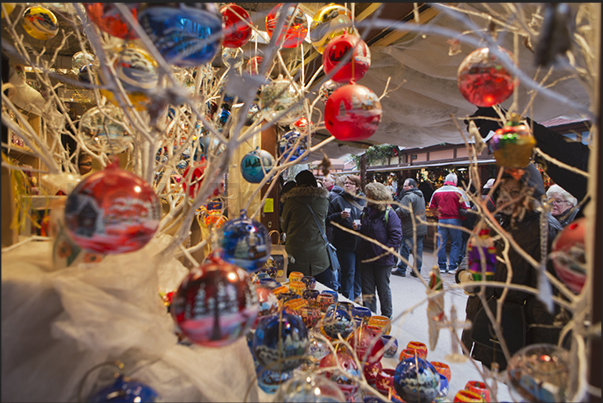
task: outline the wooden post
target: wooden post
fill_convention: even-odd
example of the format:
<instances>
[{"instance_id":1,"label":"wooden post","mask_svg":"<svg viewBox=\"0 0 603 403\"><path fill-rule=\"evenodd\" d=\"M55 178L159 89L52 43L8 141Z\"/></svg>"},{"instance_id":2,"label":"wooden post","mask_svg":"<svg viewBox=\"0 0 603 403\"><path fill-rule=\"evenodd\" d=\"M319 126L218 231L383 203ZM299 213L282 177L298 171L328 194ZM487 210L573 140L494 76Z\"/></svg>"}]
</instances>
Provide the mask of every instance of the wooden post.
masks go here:
<instances>
[{"instance_id":1,"label":"wooden post","mask_svg":"<svg viewBox=\"0 0 603 403\"><path fill-rule=\"evenodd\" d=\"M276 230L280 231L280 217L279 213L280 209L280 204L279 200L280 196L280 187L277 182L270 191L262 208L261 218L260 221L269 231ZM261 144L260 148L270 153L276 160L277 158L278 134L276 125L272 125L261 132ZM268 183L261 189L261 197L263 198L268 190L270 184ZM273 237L272 242L278 242ZM278 181L278 177L273 179Z\"/></svg>"}]
</instances>

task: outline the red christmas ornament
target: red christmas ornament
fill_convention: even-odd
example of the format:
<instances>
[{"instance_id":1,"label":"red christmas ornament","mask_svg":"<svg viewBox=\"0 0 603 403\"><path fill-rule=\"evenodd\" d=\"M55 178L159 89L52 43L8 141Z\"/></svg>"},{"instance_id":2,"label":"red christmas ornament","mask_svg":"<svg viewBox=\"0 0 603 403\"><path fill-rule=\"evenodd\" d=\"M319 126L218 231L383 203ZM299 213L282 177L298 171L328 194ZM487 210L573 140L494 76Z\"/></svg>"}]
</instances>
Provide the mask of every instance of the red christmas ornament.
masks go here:
<instances>
[{"instance_id":1,"label":"red christmas ornament","mask_svg":"<svg viewBox=\"0 0 603 403\"><path fill-rule=\"evenodd\" d=\"M380 102L377 96L369 89L361 85L353 84L349 84L336 89L326 102L325 109L325 125L328 131L335 137L340 140L347 141L357 141L366 139L372 136L377 129L382 115L382 110Z\"/></svg>"},{"instance_id":2,"label":"red christmas ornament","mask_svg":"<svg viewBox=\"0 0 603 403\"><path fill-rule=\"evenodd\" d=\"M351 57L345 65L332 76L331 80L341 83L347 83L351 81L358 81L365 75L369 68L371 63L371 57L369 48L365 42L357 36L349 34L344 34L328 42L323 55L323 66L325 74L328 74L337 67L339 63L350 50L354 49Z\"/></svg>"},{"instance_id":3,"label":"red christmas ornament","mask_svg":"<svg viewBox=\"0 0 603 403\"><path fill-rule=\"evenodd\" d=\"M357 328L355 332L350 335L350 344L355 351L358 359L361 363L365 361L369 364L374 364L379 362L383 356L385 351L383 342L381 339L381 329L375 326L363 326Z\"/></svg>"},{"instance_id":4,"label":"red christmas ornament","mask_svg":"<svg viewBox=\"0 0 603 403\"><path fill-rule=\"evenodd\" d=\"M335 356L332 352L320 360L319 368L325 368L338 366L338 370L326 371L326 377L337 383L339 388L344 394L348 400L355 395L358 388L358 383L353 379L360 376L360 371L356 363L351 354L346 351L344 347L336 350L337 357L339 364L336 363Z\"/></svg>"},{"instance_id":5,"label":"red christmas ornament","mask_svg":"<svg viewBox=\"0 0 603 403\"><path fill-rule=\"evenodd\" d=\"M371 364L366 363L363 367L363 372L365 377L367 381L370 385L375 386L378 374L382 371L382 364L379 362L375 362L377 363Z\"/></svg>"},{"instance_id":6,"label":"red christmas ornament","mask_svg":"<svg viewBox=\"0 0 603 403\"><path fill-rule=\"evenodd\" d=\"M552 257L553 265L558 276L574 293L579 294L583 287L586 280L585 255L585 244L586 218L579 218L567 225L558 235L555 239L552 246L553 255Z\"/></svg>"},{"instance_id":7,"label":"red christmas ornament","mask_svg":"<svg viewBox=\"0 0 603 403\"><path fill-rule=\"evenodd\" d=\"M180 329L193 343L210 347L218 347L228 345L245 335L255 321L259 310L258 298L250 278L244 270L221 259L216 251L210 255L206 263L192 270L183 280L174 296L171 307L171 314Z\"/></svg>"},{"instance_id":8,"label":"red christmas ornament","mask_svg":"<svg viewBox=\"0 0 603 403\"><path fill-rule=\"evenodd\" d=\"M490 52L489 48L485 47L474 51L467 56L459 67L457 74L457 81L458 87L463 97L473 104L480 107L489 107L500 103L506 100L512 93L514 89L514 80L511 74L500 61L497 55ZM503 48L497 48L508 55L511 61L513 57L510 52Z\"/></svg>"},{"instance_id":9,"label":"red christmas ornament","mask_svg":"<svg viewBox=\"0 0 603 403\"><path fill-rule=\"evenodd\" d=\"M263 61L263 57L260 56L256 56L248 60L246 67L247 72L252 75L255 75L259 74L259 69Z\"/></svg>"},{"instance_id":10,"label":"red christmas ornament","mask_svg":"<svg viewBox=\"0 0 603 403\"><path fill-rule=\"evenodd\" d=\"M223 46L229 48L239 48L246 44L252 36L252 22L250 17L246 10L235 4L231 3L224 6L220 9L223 19L223 31L224 33Z\"/></svg>"},{"instance_id":11,"label":"red christmas ornament","mask_svg":"<svg viewBox=\"0 0 603 403\"><path fill-rule=\"evenodd\" d=\"M118 163L107 166L105 170L94 173L83 179L68 196L65 208L65 223L70 236L77 245L86 250L104 254L117 254L135 251L141 248L151 240L157 230L161 216L160 202L152 187L142 179L132 173L119 169Z\"/></svg>"},{"instance_id":12,"label":"red christmas ornament","mask_svg":"<svg viewBox=\"0 0 603 403\"><path fill-rule=\"evenodd\" d=\"M132 28L130 24L124 18L121 13L113 3L83 3L88 16L93 23L102 31L119 38L129 40L136 39L139 37ZM138 11L139 3L131 3L126 5L132 13L134 19L136 20Z\"/></svg>"},{"instance_id":13,"label":"red christmas ornament","mask_svg":"<svg viewBox=\"0 0 603 403\"><path fill-rule=\"evenodd\" d=\"M308 20L300 8L293 4L286 9L287 15L281 32L277 41L279 44L282 40L282 34L285 33L285 37L282 47L287 48L294 48L301 44L307 36L309 27ZM278 3L266 17L266 30L269 37L271 38L278 22L279 17L283 7L283 3Z\"/></svg>"}]
</instances>

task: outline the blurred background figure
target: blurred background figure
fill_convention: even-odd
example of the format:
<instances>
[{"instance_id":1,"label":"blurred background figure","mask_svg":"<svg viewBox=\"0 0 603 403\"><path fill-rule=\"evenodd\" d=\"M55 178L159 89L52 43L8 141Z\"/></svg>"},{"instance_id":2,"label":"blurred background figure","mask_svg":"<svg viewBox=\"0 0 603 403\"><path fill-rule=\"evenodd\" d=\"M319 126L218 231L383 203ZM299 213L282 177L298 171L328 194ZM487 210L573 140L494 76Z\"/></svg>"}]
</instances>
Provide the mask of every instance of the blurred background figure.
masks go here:
<instances>
[{"instance_id":1,"label":"blurred background figure","mask_svg":"<svg viewBox=\"0 0 603 403\"><path fill-rule=\"evenodd\" d=\"M554 184L547 190L546 194L548 202L552 204L552 214L559 222L562 227L566 226L574 220L579 210L577 206L577 199L564 189L558 185Z\"/></svg>"}]
</instances>

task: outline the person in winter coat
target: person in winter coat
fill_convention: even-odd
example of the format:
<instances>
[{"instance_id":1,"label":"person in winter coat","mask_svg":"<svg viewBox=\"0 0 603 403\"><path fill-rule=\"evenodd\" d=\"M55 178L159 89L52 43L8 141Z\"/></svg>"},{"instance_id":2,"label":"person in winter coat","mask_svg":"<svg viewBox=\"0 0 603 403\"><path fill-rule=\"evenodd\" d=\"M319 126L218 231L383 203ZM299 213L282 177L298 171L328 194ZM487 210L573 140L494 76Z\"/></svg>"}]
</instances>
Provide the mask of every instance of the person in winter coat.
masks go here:
<instances>
[{"instance_id":1,"label":"person in winter coat","mask_svg":"<svg viewBox=\"0 0 603 403\"><path fill-rule=\"evenodd\" d=\"M394 255L380 246L365 239L361 239L358 246L357 255L360 262L362 285L362 297L364 305L376 314L377 310L376 293L378 294L382 315L391 318L393 312L391 295L390 280L391 270L395 263ZM365 193L369 200L362 213L360 233L377 241L386 247L396 250L400 247L402 240L402 232L400 219L388 203L392 201L391 193L381 183L370 183L365 186ZM358 225L354 224L354 230Z\"/></svg>"},{"instance_id":2,"label":"person in winter coat","mask_svg":"<svg viewBox=\"0 0 603 403\"><path fill-rule=\"evenodd\" d=\"M356 248L360 238L337 227L331 226L333 230L332 239L332 243L337 249L337 255L341 267L340 280L341 293L350 300L354 300L360 296L361 292L361 286L360 271L356 256ZM344 177L344 192L336 197L330 202L327 217L327 223L334 222L352 231L354 220L360 220L362 210L366 203L364 199L357 197L365 195L361 192L361 182L359 177L354 175L348 175Z\"/></svg>"},{"instance_id":3,"label":"person in winter coat","mask_svg":"<svg viewBox=\"0 0 603 403\"><path fill-rule=\"evenodd\" d=\"M540 213L537 209L540 198L544 193L544 185L540 174L534 165L530 164L521 178L517 180L510 175L504 173L495 198L497 209L501 214L501 226L517 243L523 250L537 261L541 260ZM536 295L520 290L509 290L504 298L502 322L504 338L511 355L524 346L537 343L548 343L557 344L561 328L554 326L554 314L548 312L545 306ZM470 334L474 344L471 356L490 369L493 362L497 362L501 371L506 368L507 363L498 342L493 340L493 331L489 328L491 324L484 311L480 312L481 302L479 298L468 298L466 311L467 317L474 323ZM509 263L512 270L511 283L538 288L538 272L512 246L508 252ZM486 294L488 305L496 316L496 301L502 298L504 289L500 287L487 287ZM507 282L508 268L505 263L497 259L493 282ZM561 228L556 220L549 214L547 219L548 223L548 251L553 240ZM505 246L503 239L496 241L496 255L502 259ZM547 270L555 274L550 264ZM559 313L559 306L554 309ZM467 340L466 334L462 340Z\"/></svg>"},{"instance_id":4,"label":"person in winter coat","mask_svg":"<svg viewBox=\"0 0 603 403\"><path fill-rule=\"evenodd\" d=\"M286 235L285 248L290 260L287 271L298 271L307 276L313 276L318 281L332 289L336 288L331 270L327 270L330 265L325 242L321 234L319 226L325 231L325 223L328 207L328 189L318 187L314 176L310 171L306 170L297 174L295 178L297 185L282 196L283 210L281 217L281 227ZM315 219L308 206L312 209L319 223Z\"/></svg>"},{"instance_id":5,"label":"person in winter coat","mask_svg":"<svg viewBox=\"0 0 603 403\"><path fill-rule=\"evenodd\" d=\"M412 252L417 271L420 272L422 265L422 258L423 240L427 233L427 224L418 222L421 220L426 221L425 208L425 200L421 191L417 187L416 180L409 178L404 181L403 187L404 193L401 201L401 205L412 210L408 210L400 206L396 207L395 211L400 219L401 223L403 238L399 253L403 258L399 262L396 270L392 271L392 274L404 277L406 276L407 261L410 254ZM416 236L416 255L413 250L414 239ZM414 277L418 276L411 270L410 274ZM415 224L413 227L413 215L415 218Z\"/></svg>"},{"instance_id":6,"label":"person in winter coat","mask_svg":"<svg viewBox=\"0 0 603 403\"><path fill-rule=\"evenodd\" d=\"M454 274L456 270L462 250L462 230L457 227L461 227L463 218L459 210L471 208L469 201L463 190L457 187L457 176L453 173L449 173L446 177L443 186L434 192L428 207L438 219L438 232L437 249L438 265L441 273L449 273ZM448 267L446 263L446 244L450 237L451 243L450 254L448 258ZM444 225L451 225L456 227L449 227Z\"/></svg>"},{"instance_id":7,"label":"person in winter coat","mask_svg":"<svg viewBox=\"0 0 603 403\"><path fill-rule=\"evenodd\" d=\"M579 207L576 207L577 203L577 199L568 192L558 185L554 184L547 190L546 194L548 202L552 204L552 214L559 222L562 227L566 226L574 220L579 211Z\"/></svg>"}]
</instances>

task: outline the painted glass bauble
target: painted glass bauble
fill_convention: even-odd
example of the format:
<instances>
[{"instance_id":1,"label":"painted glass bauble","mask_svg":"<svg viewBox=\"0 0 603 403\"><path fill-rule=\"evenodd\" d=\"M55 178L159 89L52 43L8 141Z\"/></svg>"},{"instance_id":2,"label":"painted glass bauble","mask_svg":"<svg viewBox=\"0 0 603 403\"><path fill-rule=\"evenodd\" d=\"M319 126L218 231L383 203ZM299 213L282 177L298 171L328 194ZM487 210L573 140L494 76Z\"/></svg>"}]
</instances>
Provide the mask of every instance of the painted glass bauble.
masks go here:
<instances>
[{"instance_id":1,"label":"painted glass bauble","mask_svg":"<svg viewBox=\"0 0 603 403\"><path fill-rule=\"evenodd\" d=\"M294 48L300 45L305 39L308 33L308 20L302 10L295 4L290 4L286 11L287 15L281 31L277 40L277 44L282 42L282 47L287 48ZM279 17L283 7L283 3L279 3L274 7L266 17L266 30L269 37L271 39L279 19ZM285 37L284 42L282 37L283 33Z\"/></svg>"},{"instance_id":2,"label":"painted glass bauble","mask_svg":"<svg viewBox=\"0 0 603 403\"><path fill-rule=\"evenodd\" d=\"M280 124L285 125L291 124L300 118L303 114L303 103L299 101L298 93L290 81L279 76L279 77L263 87L259 96L260 106L262 109L264 118L271 121L276 121ZM285 110L290 110L286 114L282 115ZM298 105L293 107L296 103Z\"/></svg>"},{"instance_id":3,"label":"painted glass bauble","mask_svg":"<svg viewBox=\"0 0 603 403\"><path fill-rule=\"evenodd\" d=\"M192 270L183 280L174 295L171 307L171 314L176 323L183 333L195 344L211 347L219 347L229 345L245 335L257 318L259 306L256 292L247 273L236 265L228 263L221 259L217 250L208 257L207 262Z\"/></svg>"},{"instance_id":4,"label":"painted glass bauble","mask_svg":"<svg viewBox=\"0 0 603 403\"><path fill-rule=\"evenodd\" d=\"M335 354L331 352L320 361L319 368L337 367L336 369L327 371L325 373L328 379L336 383L348 400L352 398L358 389L359 385L355 378L361 376L360 370L357 365L352 355L343 348L336 349L337 360L336 362Z\"/></svg>"},{"instance_id":5,"label":"painted glass bauble","mask_svg":"<svg viewBox=\"0 0 603 403\"><path fill-rule=\"evenodd\" d=\"M531 133L531 129L525 121L520 121L519 118L514 116L507 122L503 128L496 130L495 135L490 139L489 144L492 149L497 165L509 168L519 169L524 168L530 163L536 141Z\"/></svg>"},{"instance_id":6,"label":"painted glass bauble","mask_svg":"<svg viewBox=\"0 0 603 403\"><path fill-rule=\"evenodd\" d=\"M324 50L323 57L323 66L325 74L328 74L337 67L349 51L354 49L352 55L349 59L331 78L334 81L341 83L347 83L351 81L358 81L365 75L369 68L371 63L371 57L369 48L361 38L355 35L344 34L331 40Z\"/></svg>"},{"instance_id":7,"label":"painted glass bauble","mask_svg":"<svg viewBox=\"0 0 603 403\"><path fill-rule=\"evenodd\" d=\"M262 284L256 286L256 292L258 297L259 305L259 310L257 318L253 326L255 328L260 319L264 317L269 316L278 312L279 302L276 296L269 287L267 287Z\"/></svg>"},{"instance_id":8,"label":"painted glass bauble","mask_svg":"<svg viewBox=\"0 0 603 403\"><path fill-rule=\"evenodd\" d=\"M323 375L310 372L303 372L296 375L281 386L277 391L273 400L275 402L310 402L314 403L341 402L345 402L345 396L339 388L337 384Z\"/></svg>"},{"instance_id":9,"label":"painted glass bauble","mask_svg":"<svg viewBox=\"0 0 603 403\"><path fill-rule=\"evenodd\" d=\"M26 32L35 39L46 40L53 38L57 34L59 29L58 20L54 13L46 8L41 6L32 6L34 7L29 7L23 12L22 19L22 25Z\"/></svg>"},{"instance_id":10,"label":"painted glass bauble","mask_svg":"<svg viewBox=\"0 0 603 403\"><path fill-rule=\"evenodd\" d=\"M138 37L135 31L123 16L114 3L83 3L89 19L102 31L119 38L127 40L137 39ZM136 20L139 6L139 3L127 3L125 4L130 10L133 16Z\"/></svg>"},{"instance_id":11,"label":"painted glass bauble","mask_svg":"<svg viewBox=\"0 0 603 403\"><path fill-rule=\"evenodd\" d=\"M180 67L195 67L212 61L220 48L223 35L222 28L222 17L214 3L145 3L145 7L140 10L138 17L138 21L158 50L168 63Z\"/></svg>"},{"instance_id":12,"label":"painted glass bauble","mask_svg":"<svg viewBox=\"0 0 603 403\"><path fill-rule=\"evenodd\" d=\"M310 331L309 335L309 339L305 354L306 360L314 364L318 365L321 359L330 353L329 343L324 338L320 337L316 331Z\"/></svg>"},{"instance_id":13,"label":"painted glass bauble","mask_svg":"<svg viewBox=\"0 0 603 403\"><path fill-rule=\"evenodd\" d=\"M243 51L239 48L232 48L224 47L221 54L222 60L226 67L231 67L234 69L238 69L242 66L243 62Z\"/></svg>"},{"instance_id":14,"label":"painted glass bauble","mask_svg":"<svg viewBox=\"0 0 603 403\"><path fill-rule=\"evenodd\" d=\"M79 72L79 69L84 66L89 64L93 64L95 61L95 59L93 55L89 53L83 51L79 51L72 56L72 69Z\"/></svg>"},{"instance_id":15,"label":"painted glass bauble","mask_svg":"<svg viewBox=\"0 0 603 403\"><path fill-rule=\"evenodd\" d=\"M78 71L78 80L83 83L90 84L92 84L96 82L97 73L95 68L93 64L89 64L82 66Z\"/></svg>"},{"instance_id":16,"label":"painted glass bauble","mask_svg":"<svg viewBox=\"0 0 603 403\"><path fill-rule=\"evenodd\" d=\"M514 401L543 402L559 402L568 401L571 375L569 352L555 345L549 344L533 344L518 350L510 359L507 366L507 373L509 390Z\"/></svg>"},{"instance_id":17,"label":"painted glass bauble","mask_svg":"<svg viewBox=\"0 0 603 403\"><path fill-rule=\"evenodd\" d=\"M372 364L379 362L383 356L384 352L384 345L381 339L381 329L377 327L364 325L355 329L353 333L350 336L349 342L355 352L357 357L360 362L365 362Z\"/></svg>"},{"instance_id":18,"label":"painted glass bauble","mask_svg":"<svg viewBox=\"0 0 603 403\"><path fill-rule=\"evenodd\" d=\"M181 183L184 191L187 192L190 198L194 198L198 193L202 185L205 176L205 172L207 165L205 158L202 158L200 162L192 167L192 172L191 172L191 167L187 166L182 175ZM218 196L220 192L220 185L216 184L217 186L212 190L212 194L209 196Z\"/></svg>"},{"instance_id":19,"label":"painted glass bauble","mask_svg":"<svg viewBox=\"0 0 603 403\"><path fill-rule=\"evenodd\" d=\"M319 89L319 95L322 102L326 104L326 103L328 99L332 94L335 90L342 86L342 84L332 80L328 80L321 85Z\"/></svg>"},{"instance_id":20,"label":"painted glass bauble","mask_svg":"<svg viewBox=\"0 0 603 403\"><path fill-rule=\"evenodd\" d=\"M312 122L308 122L307 118L303 116L297 120L292 124L293 128L303 135L307 134L309 131L310 133L313 138L314 134L314 126Z\"/></svg>"},{"instance_id":21,"label":"painted glass bauble","mask_svg":"<svg viewBox=\"0 0 603 403\"><path fill-rule=\"evenodd\" d=\"M393 384L396 391L401 398L406 402L410 403L431 402L438 396L439 388L440 376L431 363L417 356L405 359L398 363L395 370Z\"/></svg>"},{"instance_id":22,"label":"painted glass bauble","mask_svg":"<svg viewBox=\"0 0 603 403\"><path fill-rule=\"evenodd\" d=\"M479 232L477 237L470 239L467 245L468 269L475 281L481 281L482 279L489 280L493 278L496 267L496 249L492 239L489 234L489 229L484 229ZM485 269L485 277L484 279L483 272Z\"/></svg>"},{"instance_id":23,"label":"painted glass bauble","mask_svg":"<svg viewBox=\"0 0 603 403\"><path fill-rule=\"evenodd\" d=\"M395 357L398 350L398 341L396 337L391 335L387 335L383 334L381 337L383 343L385 348L384 355L387 358L391 358Z\"/></svg>"},{"instance_id":24,"label":"painted glass bauble","mask_svg":"<svg viewBox=\"0 0 603 403\"><path fill-rule=\"evenodd\" d=\"M78 128L79 134L87 147L96 152L103 152L115 154L122 152L128 148L132 142L132 138L129 134L125 125L126 119L123 111L119 108L110 104L100 107L95 107L90 109L82 115Z\"/></svg>"},{"instance_id":25,"label":"painted glass bauble","mask_svg":"<svg viewBox=\"0 0 603 403\"><path fill-rule=\"evenodd\" d=\"M248 42L252 35L252 29L250 25L253 25L250 17L247 11L243 8L233 3L221 6L220 11L222 15L224 34L223 46L227 48L239 48L243 46Z\"/></svg>"},{"instance_id":26,"label":"painted glass bauble","mask_svg":"<svg viewBox=\"0 0 603 403\"><path fill-rule=\"evenodd\" d=\"M350 335L354 328L354 322L351 314L347 308L336 302L328 307L321 323L321 328L325 335L334 340L338 339L338 335L341 335L344 340Z\"/></svg>"},{"instance_id":27,"label":"painted glass bauble","mask_svg":"<svg viewBox=\"0 0 603 403\"><path fill-rule=\"evenodd\" d=\"M457 82L459 90L465 99L471 103L479 107L489 107L500 103L506 100L513 92L515 85L513 76L500 61L498 56L485 47L476 50L470 53L462 62L457 72ZM507 54L510 60L514 60L510 52L503 48L499 47L498 50Z\"/></svg>"},{"instance_id":28,"label":"painted glass bauble","mask_svg":"<svg viewBox=\"0 0 603 403\"><path fill-rule=\"evenodd\" d=\"M350 10L344 6L337 4L331 3L317 10L313 17L310 27L310 39L312 44L316 51L322 54L326 46L333 38L338 37L346 33L350 33L354 35L359 35L353 25L353 17Z\"/></svg>"},{"instance_id":29,"label":"painted glass bauble","mask_svg":"<svg viewBox=\"0 0 603 403\"><path fill-rule=\"evenodd\" d=\"M289 380L293 377L293 371L274 371L267 368L259 364L256 369L258 386L267 394L272 394L276 393L280 386Z\"/></svg>"},{"instance_id":30,"label":"painted glass bauble","mask_svg":"<svg viewBox=\"0 0 603 403\"><path fill-rule=\"evenodd\" d=\"M586 218L578 218L569 224L558 234L553 243L551 257L556 274L561 280L565 284L575 293L580 294L586 280L586 269L585 265L586 261L585 248Z\"/></svg>"},{"instance_id":31,"label":"painted glass bauble","mask_svg":"<svg viewBox=\"0 0 603 403\"><path fill-rule=\"evenodd\" d=\"M307 137L302 135L295 129L284 134L278 141L280 158L281 158L283 162L294 161L302 162L307 159L308 155L306 155L302 158L303 153L307 150Z\"/></svg>"},{"instance_id":32,"label":"painted glass bauble","mask_svg":"<svg viewBox=\"0 0 603 403\"><path fill-rule=\"evenodd\" d=\"M135 251L146 245L153 237L158 229L161 212L159 199L150 185L135 174L122 170L115 163L108 166L105 170L93 173L83 179L67 197L65 209L65 221L69 234L75 243L83 249L104 254L117 254Z\"/></svg>"},{"instance_id":33,"label":"painted glass bauble","mask_svg":"<svg viewBox=\"0 0 603 403\"><path fill-rule=\"evenodd\" d=\"M128 45L122 47L118 53L114 66L117 76L120 80L126 92L131 93L144 92L154 89L158 83L158 73L157 69L158 65L157 61L144 49L132 45Z\"/></svg>"},{"instance_id":34,"label":"painted glass bauble","mask_svg":"<svg viewBox=\"0 0 603 403\"><path fill-rule=\"evenodd\" d=\"M10 15L16 6L16 3L4 3L3 1L2 6L4 7L0 7L1 12L0 14L0 18L4 19L5 14L4 11L5 9L7 15Z\"/></svg>"},{"instance_id":35,"label":"painted glass bauble","mask_svg":"<svg viewBox=\"0 0 603 403\"><path fill-rule=\"evenodd\" d=\"M273 168L275 163L274 158L270 153L264 150L257 149L247 153L241 161L240 166L241 174L246 181L252 183L260 183L268 172Z\"/></svg>"},{"instance_id":36,"label":"painted glass bauble","mask_svg":"<svg viewBox=\"0 0 603 403\"><path fill-rule=\"evenodd\" d=\"M259 74L259 70L261 65L263 61L263 57L259 56L255 56L247 61L246 69L248 73L252 75L256 75Z\"/></svg>"},{"instance_id":37,"label":"painted glass bauble","mask_svg":"<svg viewBox=\"0 0 603 403\"><path fill-rule=\"evenodd\" d=\"M230 220L220 229L219 238L219 244L223 251L223 259L248 271L255 271L263 267L270 256L271 248L271 241L266 228L262 223L247 217L245 210L241 210L240 217Z\"/></svg>"},{"instance_id":38,"label":"painted glass bauble","mask_svg":"<svg viewBox=\"0 0 603 403\"><path fill-rule=\"evenodd\" d=\"M87 399L87 402L91 403L112 402L118 403L135 402L156 402L161 401L161 398L155 390L146 384L136 380L131 379L120 374L116 379L114 383L96 392Z\"/></svg>"},{"instance_id":39,"label":"painted glass bauble","mask_svg":"<svg viewBox=\"0 0 603 403\"><path fill-rule=\"evenodd\" d=\"M377 377L379 373L383 368L382 369L382 364L378 361L372 364L370 364L365 362L362 366L365 378L370 385L374 386L376 382Z\"/></svg>"},{"instance_id":40,"label":"painted glass bauble","mask_svg":"<svg viewBox=\"0 0 603 403\"><path fill-rule=\"evenodd\" d=\"M355 141L364 140L372 136L378 128L381 119L382 111L381 104L377 96L368 88L358 84L350 85L339 87L329 98L325 106L325 125L328 131L336 138L343 141Z\"/></svg>"},{"instance_id":41,"label":"painted glass bauble","mask_svg":"<svg viewBox=\"0 0 603 403\"><path fill-rule=\"evenodd\" d=\"M299 317L283 311L263 318L257 325L253 341L253 352L260 365L277 372L284 372L293 370L302 364L304 360L304 355L308 342L308 330Z\"/></svg>"}]
</instances>

